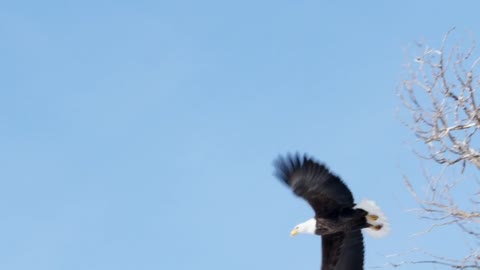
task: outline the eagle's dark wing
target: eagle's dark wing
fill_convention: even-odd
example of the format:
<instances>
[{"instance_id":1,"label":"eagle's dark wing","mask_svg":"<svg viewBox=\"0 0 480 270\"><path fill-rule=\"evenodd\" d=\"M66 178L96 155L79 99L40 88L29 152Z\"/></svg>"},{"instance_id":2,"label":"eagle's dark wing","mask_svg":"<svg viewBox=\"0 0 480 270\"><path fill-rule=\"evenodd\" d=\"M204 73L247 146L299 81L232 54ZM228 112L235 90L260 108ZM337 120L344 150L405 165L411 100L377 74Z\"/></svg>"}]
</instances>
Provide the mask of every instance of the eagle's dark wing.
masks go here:
<instances>
[{"instance_id":1,"label":"eagle's dark wing","mask_svg":"<svg viewBox=\"0 0 480 270\"><path fill-rule=\"evenodd\" d=\"M322 236L322 266L321 270L363 270L364 258L364 248L362 232L359 230L346 233L343 232Z\"/></svg>"},{"instance_id":2,"label":"eagle's dark wing","mask_svg":"<svg viewBox=\"0 0 480 270\"><path fill-rule=\"evenodd\" d=\"M288 155L284 158L280 157L276 160L274 164L276 168L275 174L278 178L291 187L294 193L308 201L313 208L317 217L328 217L333 213L345 207L354 207L353 197L347 186L342 182L340 178L330 172L326 166L306 156L301 157L298 154L294 155Z\"/></svg>"}]
</instances>

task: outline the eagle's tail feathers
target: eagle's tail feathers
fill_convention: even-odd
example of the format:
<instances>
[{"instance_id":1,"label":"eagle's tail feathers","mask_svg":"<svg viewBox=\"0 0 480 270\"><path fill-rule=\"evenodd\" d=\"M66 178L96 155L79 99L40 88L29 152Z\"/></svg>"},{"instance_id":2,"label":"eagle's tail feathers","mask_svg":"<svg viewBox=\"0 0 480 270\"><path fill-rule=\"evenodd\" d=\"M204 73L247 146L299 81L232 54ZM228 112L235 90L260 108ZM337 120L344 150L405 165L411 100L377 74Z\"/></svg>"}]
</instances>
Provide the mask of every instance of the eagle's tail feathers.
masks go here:
<instances>
[{"instance_id":1,"label":"eagle's tail feathers","mask_svg":"<svg viewBox=\"0 0 480 270\"><path fill-rule=\"evenodd\" d=\"M385 215L378 205L374 201L370 200L362 200L361 202L354 206L354 210L358 208L363 210L367 212L366 221L371 226L365 229L366 233L375 238L379 238L383 237L389 233L390 229L388 221Z\"/></svg>"}]
</instances>

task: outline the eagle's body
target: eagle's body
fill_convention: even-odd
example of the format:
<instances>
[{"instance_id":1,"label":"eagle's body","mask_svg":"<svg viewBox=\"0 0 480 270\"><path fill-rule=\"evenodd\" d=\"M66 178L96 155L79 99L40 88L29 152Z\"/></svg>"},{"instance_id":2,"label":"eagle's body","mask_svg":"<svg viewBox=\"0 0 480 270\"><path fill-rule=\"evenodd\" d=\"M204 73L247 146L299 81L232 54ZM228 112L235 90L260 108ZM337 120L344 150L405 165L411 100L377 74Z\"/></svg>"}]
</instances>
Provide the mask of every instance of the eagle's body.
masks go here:
<instances>
[{"instance_id":1,"label":"eagle's body","mask_svg":"<svg viewBox=\"0 0 480 270\"><path fill-rule=\"evenodd\" d=\"M365 229L375 236L382 236L388 232L387 224L383 214L373 201L364 201L355 205L352 194L346 185L342 182L340 178L333 174L323 165L305 156L301 157L297 155L279 159L275 162L276 170L276 176L290 187L296 195L302 197L311 205L315 212L315 217L296 226L292 232L292 236L302 233L316 234L322 236L322 270L362 270L364 261L364 247L361 229Z\"/></svg>"}]
</instances>

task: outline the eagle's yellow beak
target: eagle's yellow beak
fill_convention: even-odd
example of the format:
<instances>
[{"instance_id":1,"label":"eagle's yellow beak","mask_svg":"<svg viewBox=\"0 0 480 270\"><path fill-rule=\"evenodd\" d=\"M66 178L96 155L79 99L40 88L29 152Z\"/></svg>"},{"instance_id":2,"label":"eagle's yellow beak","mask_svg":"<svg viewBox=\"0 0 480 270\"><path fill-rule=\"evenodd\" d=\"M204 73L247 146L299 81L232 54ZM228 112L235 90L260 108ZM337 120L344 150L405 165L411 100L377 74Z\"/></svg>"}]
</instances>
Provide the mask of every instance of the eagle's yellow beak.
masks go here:
<instances>
[{"instance_id":1,"label":"eagle's yellow beak","mask_svg":"<svg viewBox=\"0 0 480 270\"><path fill-rule=\"evenodd\" d=\"M290 234L291 236L292 237L293 237L298 234L299 231L298 228L296 228L292 230Z\"/></svg>"}]
</instances>

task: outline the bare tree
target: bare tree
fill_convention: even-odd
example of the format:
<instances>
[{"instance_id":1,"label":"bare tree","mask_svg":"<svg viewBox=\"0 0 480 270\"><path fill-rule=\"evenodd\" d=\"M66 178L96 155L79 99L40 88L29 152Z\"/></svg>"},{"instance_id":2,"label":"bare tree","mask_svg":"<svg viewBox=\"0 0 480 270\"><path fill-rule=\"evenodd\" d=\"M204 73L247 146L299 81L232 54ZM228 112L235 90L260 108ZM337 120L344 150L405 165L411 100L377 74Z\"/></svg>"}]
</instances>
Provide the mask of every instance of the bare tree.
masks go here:
<instances>
[{"instance_id":1,"label":"bare tree","mask_svg":"<svg viewBox=\"0 0 480 270\"><path fill-rule=\"evenodd\" d=\"M480 183L476 177L480 171L480 138L478 132L480 128L480 98L477 94L480 84L478 68L480 58L474 56L475 42L471 41L467 47L462 47L461 42L453 43L451 36L453 28L444 37L438 49L418 42L416 56L407 56L406 75L397 92L402 104L401 116L402 122L418 139L413 145L414 152L429 165L429 170L425 172L425 182L411 179L404 175L405 184L418 205L418 214L420 218L428 220L430 225L421 233L438 233L441 238L441 230L446 228L458 230L473 244L462 258L453 258L447 255L433 255L429 251L427 260L410 260L390 264L395 267L407 263L421 263L441 265L457 269L480 269Z\"/></svg>"}]
</instances>

